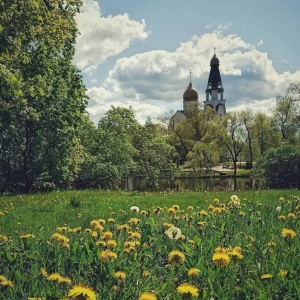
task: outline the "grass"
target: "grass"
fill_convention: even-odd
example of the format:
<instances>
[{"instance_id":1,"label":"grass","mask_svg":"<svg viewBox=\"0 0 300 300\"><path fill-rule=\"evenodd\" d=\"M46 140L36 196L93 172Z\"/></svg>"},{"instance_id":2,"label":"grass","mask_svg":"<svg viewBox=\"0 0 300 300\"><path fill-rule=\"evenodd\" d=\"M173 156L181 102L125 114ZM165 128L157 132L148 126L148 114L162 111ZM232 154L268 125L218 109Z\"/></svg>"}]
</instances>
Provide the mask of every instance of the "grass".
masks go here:
<instances>
[{"instance_id":1,"label":"grass","mask_svg":"<svg viewBox=\"0 0 300 300\"><path fill-rule=\"evenodd\" d=\"M57 299L188 299L192 298L205 299L300 299L300 262L299 221L300 207L299 192L292 190L271 190L269 191L255 191L235 192L240 201L232 201L230 191L214 192L167 192L81 191L55 192L48 194L6 197L0 197L0 299ZM171 226L178 228L182 234L172 239L165 234ZM292 237L282 237L284 227L297 234ZM191 268L200 269L200 274L193 276L188 275ZM182 262L172 259L173 252L184 257ZM118 271L126 273L126 278L116 276ZM140 207L138 212L129 211L132 206ZM218 254L225 255L223 260L217 260ZM284 222L279 220L278 216L285 216ZM107 231L111 238L105 238ZM142 294L150 290L152 294ZM83 283L85 287L76 286Z\"/></svg>"}]
</instances>

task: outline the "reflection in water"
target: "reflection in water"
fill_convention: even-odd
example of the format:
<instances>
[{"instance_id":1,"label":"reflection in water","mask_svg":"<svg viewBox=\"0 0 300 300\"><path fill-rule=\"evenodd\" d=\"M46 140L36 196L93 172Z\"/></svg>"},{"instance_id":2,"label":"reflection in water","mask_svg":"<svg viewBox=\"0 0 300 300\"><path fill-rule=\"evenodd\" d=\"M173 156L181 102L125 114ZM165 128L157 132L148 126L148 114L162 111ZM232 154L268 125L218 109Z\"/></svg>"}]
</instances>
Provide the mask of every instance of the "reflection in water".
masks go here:
<instances>
[{"instance_id":1,"label":"reflection in water","mask_svg":"<svg viewBox=\"0 0 300 300\"><path fill-rule=\"evenodd\" d=\"M220 177L209 177L207 178L177 178L175 179L161 178L159 182L159 190L171 190L180 191L185 190L196 191L219 190L249 190L254 188L254 181L249 178L242 178ZM120 187L123 190L135 190L142 191L149 190L149 189L144 178L127 177L122 180Z\"/></svg>"}]
</instances>

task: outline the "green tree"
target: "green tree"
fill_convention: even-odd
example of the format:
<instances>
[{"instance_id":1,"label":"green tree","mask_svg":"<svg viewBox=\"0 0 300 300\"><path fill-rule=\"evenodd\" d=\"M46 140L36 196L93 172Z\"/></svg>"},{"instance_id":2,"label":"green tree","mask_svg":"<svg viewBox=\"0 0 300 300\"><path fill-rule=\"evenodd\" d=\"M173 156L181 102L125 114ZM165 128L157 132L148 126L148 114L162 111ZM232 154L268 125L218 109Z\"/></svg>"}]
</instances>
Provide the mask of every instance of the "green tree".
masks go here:
<instances>
[{"instance_id":1,"label":"green tree","mask_svg":"<svg viewBox=\"0 0 300 300\"><path fill-rule=\"evenodd\" d=\"M61 187L68 187L72 181L76 169L72 164L76 162L74 149L79 149L79 141L76 134L79 125L85 113L86 101L85 89L83 85L81 76L76 68L72 64L77 27L74 18L79 9L81 1L45 0L9 1L0 1L0 138L0 164L1 190L20 191L27 191L56 186Z\"/></svg>"},{"instance_id":2,"label":"green tree","mask_svg":"<svg viewBox=\"0 0 300 300\"><path fill-rule=\"evenodd\" d=\"M264 179L268 188L300 188L300 180L299 176L300 172L300 149L299 145L282 144L280 147L267 150L261 158L257 162L254 167L252 174L252 177L256 178L259 180Z\"/></svg>"}]
</instances>

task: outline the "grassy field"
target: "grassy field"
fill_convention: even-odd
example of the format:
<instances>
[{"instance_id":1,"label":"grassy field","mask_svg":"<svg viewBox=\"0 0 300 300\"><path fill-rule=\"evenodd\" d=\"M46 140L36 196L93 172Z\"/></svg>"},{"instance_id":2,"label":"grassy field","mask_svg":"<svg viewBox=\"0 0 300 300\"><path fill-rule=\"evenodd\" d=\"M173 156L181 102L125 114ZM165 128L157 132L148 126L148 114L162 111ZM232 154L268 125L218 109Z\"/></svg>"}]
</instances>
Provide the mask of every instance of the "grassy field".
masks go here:
<instances>
[{"instance_id":1,"label":"grassy field","mask_svg":"<svg viewBox=\"0 0 300 300\"><path fill-rule=\"evenodd\" d=\"M48 194L0 197L0 299L107 299L138 299L142 300L163 299L289 299L300 299L300 243L299 239L300 217L300 192L293 190L272 190L266 191L228 192L161 192L83 191L55 192Z\"/></svg>"}]
</instances>

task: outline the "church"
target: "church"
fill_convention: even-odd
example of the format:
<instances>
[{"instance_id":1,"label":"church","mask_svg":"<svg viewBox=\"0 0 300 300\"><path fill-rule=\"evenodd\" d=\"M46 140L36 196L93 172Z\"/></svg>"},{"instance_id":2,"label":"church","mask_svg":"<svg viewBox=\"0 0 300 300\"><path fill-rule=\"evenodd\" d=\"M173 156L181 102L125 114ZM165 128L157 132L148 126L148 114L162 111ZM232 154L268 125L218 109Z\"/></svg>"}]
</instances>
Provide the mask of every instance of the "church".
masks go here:
<instances>
[{"instance_id":1,"label":"church","mask_svg":"<svg viewBox=\"0 0 300 300\"><path fill-rule=\"evenodd\" d=\"M219 116L224 116L226 113L226 108L224 96L224 91L221 79L219 68L220 64L215 52L210 62L210 72L208 80L207 87L205 92L207 100L203 101L204 106L209 106L216 111ZM189 112L199 107L198 94L191 81L191 75L190 78L190 82L187 88L183 94L183 110L179 110L171 117L170 122L170 126L174 127L177 124L189 117Z\"/></svg>"}]
</instances>

